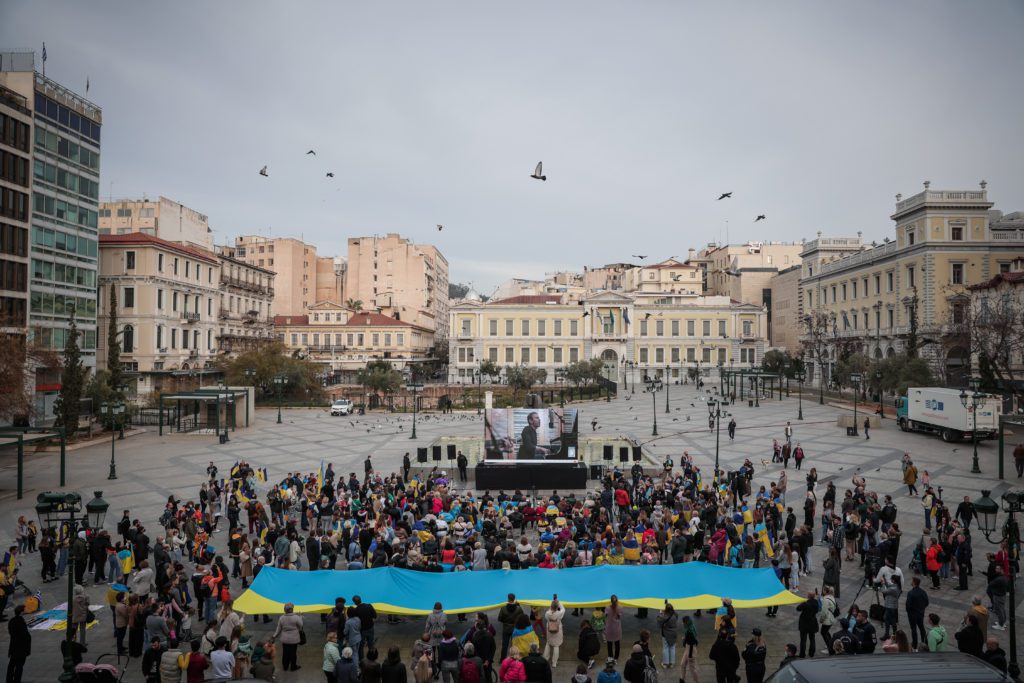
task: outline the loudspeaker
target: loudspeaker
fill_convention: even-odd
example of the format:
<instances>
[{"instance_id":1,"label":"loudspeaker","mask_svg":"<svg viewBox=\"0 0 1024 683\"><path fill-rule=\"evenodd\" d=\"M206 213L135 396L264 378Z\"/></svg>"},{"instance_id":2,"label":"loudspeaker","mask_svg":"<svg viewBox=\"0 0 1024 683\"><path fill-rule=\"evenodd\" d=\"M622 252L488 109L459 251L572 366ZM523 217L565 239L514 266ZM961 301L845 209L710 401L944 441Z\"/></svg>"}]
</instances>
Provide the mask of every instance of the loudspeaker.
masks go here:
<instances>
[{"instance_id":1,"label":"loudspeaker","mask_svg":"<svg viewBox=\"0 0 1024 683\"><path fill-rule=\"evenodd\" d=\"M440 461L442 454L442 450L441 446L432 446L432 459L435 461Z\"/></svg>"},{"instance_id":2,"label":"loudspeaker","mask_svg":"<svg viewBox=\"0 0 1024 683\"><path fill-rule=\"evenodd\" d=\"M603 459L609 461L613 460L613 445L603 445Z\"/></svg>"},{"instance_id":3,"label":"loudspeaker","mask_svg":"<svg viewBox=\"0 0 1024 683\"><path fill-rule=\"evenodd\" d=\"M632 448L633 460L636 462L640 462L642 459L642 452L640 446L633 446Z\"/></svg>"},{"instance_id":4,"label":"loudspeaker","mask_svg":"<svg viewBox=\"0 0 1024 683\"><path fill-rule=\"evenodd\" d=\"M628 462L629 458L629 447L625 446L619 447L619 458L620 462Z\"/></svg>"},{"instance_id":5,"label":"loudspeaker","mask_svg":"<svg viewBox=\"0 0 1024 683\"><path fill-rule=\"evenodd\" d=\"M602 473L603 467L600 465L590 465L590 478L593 480L598 480L602 479Z\"/></svg>"},{"instance_id":6,"label":"loudspeaker","mask_svg":"<svg viewBox=\"0 0 1024 683\"><path fill-rule=\"evenodd\" d=\"M417 450L417 463L426 463L428 459L428 447L418 447Z\"/></svg>"},{"instance_id":7,"label":"loudspeaker","mask_svg":"<svg viewBox=\"0 0 1024 683\"><path fill-rule=\"evenodd\" d=\"M457 450L455 444L447 444L447 458L450 460L456 460L456 452Z\"/></svg>"}]
</instances>

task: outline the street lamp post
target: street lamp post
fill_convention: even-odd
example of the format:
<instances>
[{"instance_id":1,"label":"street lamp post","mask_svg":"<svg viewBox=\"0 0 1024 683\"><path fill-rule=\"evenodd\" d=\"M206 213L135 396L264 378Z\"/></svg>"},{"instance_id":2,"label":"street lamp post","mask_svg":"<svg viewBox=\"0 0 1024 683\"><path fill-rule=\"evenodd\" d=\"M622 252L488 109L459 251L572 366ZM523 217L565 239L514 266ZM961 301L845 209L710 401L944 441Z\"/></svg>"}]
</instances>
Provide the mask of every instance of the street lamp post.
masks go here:
<instances>
[{"instance_id":1,"label":"street lamp post","mask_svg":"<svg viewBox=\"0 0 1024 683\"><path fill-rule=\"evenodd\" d=\"M963 406L970 409L973 417L972 434L973 460L971 473L980 474L977 444L977 408L981 404L983 396L979 393L978 389L980 385L979 378L969 378L969 384L972 392L969 396L963 389L960 394L960 400Z\"/></svg>"},{"instance_id":2,"label":"street lamp post","mask_svg":"<svg viewBox=\"0 0 1024 683\"><path fill-rule=\"evenodd\" d=\"M647 390L652 394L653 422L652 436L658 436L657 425L657 404L656 393L662 389L663 383L659 377L649 376L647 379Z\"/></svg>"},{"instance_id":3,"label":"street lamp post","mask_svg":"<svg viewBox=\"0 0 1024 683\"><path fill-rule=\"evenodd\" d=\"M45 492L38 494L36 509L41 531L61 527L67 528L66 538L76 539L80 524L96 529L102 528L109 505L102 497L102 491L96 491L94 499L85 505L86 515L84 519L78 516L82 509L82 496L74 492ZM76 632L71 623L75 569L75 559L73 553L68 554L67 612L65 634L65 653L62 672L58 679L63 683L71 683L76 680L75 665L72 659L72 642Z\"/></svg>"},{"instance_id":4,"label":"street lamp post","mask_svg":"<svg viewBox=\"0 0 1024 683\"><path fill-rule=\"evenodd\" d=\"M993 538L997 529L996 518L1000 506L989 497L990 491L982 490L982 497L973 502L982 533L989 542L999 544L1006 541L1011 561L1016 557L1020 544L1020 530L1015 518L1016 513L1024 512L1024 490L1006 492L1001 497L1003 510L1009 515L1001 530L1001 537ZM1008 673L1016 680L1020 673L1020 668L1017 661L1016 618L1016 605L1015 580L1011 563L1011 574L1008 578L1009 588L1009 631L1010 659L1008 665Z\"/></svg>"},{"instance_id":5,"label":"street lamp post","mask_svg":"<svg viewBox=\"0 0 1024 683\"><path fill-rule=\"evenodd\" d=\"M670 366L666 364L665 371L665 377L664 384L666 393L665 408L665 413L670 414L669 396L670 372Z\"/></svg>"},{"instance_id":6,"label":"street lamp post","mask_svg":"<svg viewBox=\"0 0 1024 683\"><path fill-rule=\"evenodd\" d=\"M102 415L110 420L111 436L111 457L108 478L108 480L114 480L118 479L116 471L115 445L118 428L117 423L121 418L125 410L125 404L121 401L116 401L112 403L102 403L100 407L100 411Z\"/></svg>"},{"instance_id":7,"label":"street lamp post","mask_svg":"<svg viewBox=\"0 0 1024 683\"><path fill-rule=\"evenodd\" d=\"M709 417L716 421L716 442L715 463L713 480L717 486L719 471L720 435L720 422L723 415L722 407L729 405L728 401L723 398L722 399L710 398L708 402ZM727 412L723 414L728 416Z\"/></svg>"},{"instance_id":8,"label":"street lamp post","mask_svg":"<svg viewBox=\"0 0 1024 683\"><path fill-rule=\"evenodd\" d=\"M483 373L478 369L476 373L477 374L478 392L478 398L477 415L480 415L482 412L482 379Z\"/></svg>"},{"instance_id":9,"label":"street lamp post","mask_svg":"<svg viewBox=\"0 0 1024 683\"><path fill-rule=\"evenodd\" d=\"M857 405L858 396L862 379L862 375L859 373L852 373L850 376L850 380L854 385L854 405L853 426L851 434L853 436L859 436L858 428Z\"/></svg>"},{"instance_id":10,"label":"street lamp post","mask_svg":"<svg viewBox=\"0 0 1024 683\"><path fill-rule=\"evenodd\" d=\"M412 393L413 401L413 418L412 429L410 439L416 439L417 437L416 431L418 407L417 392L422 388L422 384L408 384L406 388Z\"/></svg>"},{"instance_id":11,"label":"street lamp post","mask_svg":"<svg viewBox=\"0 0 1024 683\"><path fill-rule=\"evenodd\" d=\"M277 423L282 424L282 414L281 412L283 396L283 391L288 382L288 378L283 375L275 375L272 380L275 386L278 399L278 406Z\"/></svg>"},{"instance_id":12,"label":"street lamp post","mask_svg":"<svg viewBox=\"0 0 1024 683\"><path fill-rule=\"evenodd\" d=\"M802 405L802 391L805 378L805 373L802 369L796 372L795 379L799 382L798 405L798 420L803 420Z\"/></svg>"},{"instance_id":13,"label":"street lamp post","mask_svg":"<svg viewBox=\"0 0 1024 683\"><path fill-rule=\"evenodd\" d=\"M762 381L759 373L754 375L753 379L754 379L755 406L755 407L759 407L759 398L761 391L761 387Z\"/></svg>"}]
</instances>

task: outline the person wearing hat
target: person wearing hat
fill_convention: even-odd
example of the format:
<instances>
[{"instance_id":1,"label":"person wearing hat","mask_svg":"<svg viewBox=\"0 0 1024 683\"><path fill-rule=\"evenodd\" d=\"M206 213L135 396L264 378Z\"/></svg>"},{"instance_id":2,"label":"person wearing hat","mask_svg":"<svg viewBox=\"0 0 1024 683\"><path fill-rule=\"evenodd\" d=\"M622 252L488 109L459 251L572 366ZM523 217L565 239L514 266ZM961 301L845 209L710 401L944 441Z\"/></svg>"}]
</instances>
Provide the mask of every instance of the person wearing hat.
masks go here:
<instances>
[{"instance_id":1,"label":"person wearing hat","mask_svg":"<svg viewBox=\"0 0 1024 683\"><path fill-rule=\"evenodd\" d=\"M752 629L752 637L748 642L742 654L745 665L746 678L748 683L761 683L766 673L766 668L765 664L767 651L762 632L759 628Z\"/></svg>"},{"instance_id":2,"label":"person wearing hat","mask_svg":"<svg viewBox=\"0 0 1024 683\"><path fill-rule=\"evenodd\" d=\"M622 683L622 676L615 668L616 662L614 658L608 656L604 669L597 675L597 683Z\"/></svg>"}]
</instances>

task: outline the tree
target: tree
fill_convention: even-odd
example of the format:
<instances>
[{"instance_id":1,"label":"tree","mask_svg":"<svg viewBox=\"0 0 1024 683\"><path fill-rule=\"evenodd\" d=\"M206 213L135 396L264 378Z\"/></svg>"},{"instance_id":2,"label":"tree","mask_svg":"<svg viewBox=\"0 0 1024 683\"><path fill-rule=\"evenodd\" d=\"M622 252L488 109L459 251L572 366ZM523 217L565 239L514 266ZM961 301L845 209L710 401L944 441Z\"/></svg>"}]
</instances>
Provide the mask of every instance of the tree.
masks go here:
<instances>
[{"instance_id":1,"label":"tree","mask_svg":"<svg viewBox=\"0 0 1024 683\"><path fill-rule=\"evenodd\" d=\"M603 377L604 362L598 358L593 358L588 360L581 360L572 362L565 368L564 375L567 381L577 386L584 386L596 382Z\"/></svg>"},{"instance_id":2,"label":"tree","mask_svg":"<svg viewBox=\"0 0 1024 683\"><path fill-rule=\"evenodd\" d=\"M762 359L762 371L767 374L776 375L787 374L792 366L793 360L787 352L779 350L769 350L764 355Z\"/></svg>"},{"instance_id":3,"label":"tree","mask_svg":"<svg viewBox=\"0 0 1024 683\"><path fill-rule=\"evenodd\" d=\"M81 359L81 353L78 342L79 334L75 320L74 310L72 309L69 328L66 333L66 341L63 353L63 358L61 378L61 388L54 406L55 425L64 428L66 434L69 438L74 435L78 428L81 399L84 386L86 372Z\"/></svg>"},{"instance_id":4,"label":"tree","mask_svg":"<svg viewBox=\"0 0 1024 683\"><path fill-rule=\"evenodd\" d=\"M1013 393L1024 400L1023 378L1024 380L1024 286L1003 282L992 288L985 287L971 293L971 298L949 324L952 334L948 342L965 348L976 361L983 389L990 391L999 390Z\"/></svg>"},{"instance_id":5,"label":"tree","mask_svg":"<svg viewBox=\"0 0 1024 683\"><path fill-rule=\"evenodd\" d=\"M489 378L493 382L495 378L500 377L502 371L500 366L495 362L489 359L487 359L481 362L479 370L480 374Z\"/></svg>"},{"instance_id":6,"label":"tree","mask_svg":"<svg viewBox=\"0 0 1024 683\"><path fill-rule=\"evenodd\" d=\"M465 284L450 282L449 285L448 295L449 299L463 299L470 289L469 285Z\"/></svg>"},{"instance_id":7,"label":"tree","mask_svg":"<svg viewBox=\"0 0 1024 683\"><path fill-rule=\"evenodd\" d=\"M517 397L520 390L528 391L536 383L542 380L546 377L546 372L544 369L525 365L509 365L505 367L505 375L507 383L513 390L513 403L517 403Z\"/></svg>"},{"instance_id":8,"label":"tree","mask_svg":"<svg viewBox=\"0 0 1024 683\"><path fill-rule=\"evenodd\" d=\"M848 386L853 387L854 383L851 378L853 374L858 373L861 375L861 388L864 388L864 380L868 379L868 374L871 364L870 358L861 353L849 353L841 356L837 361L833 375L833 379L840 388Z\"/></svg>"},{"instance_id":9,"label":"tree","mask_svg":"<svg viewBox=\"0 0 1024 683\"><path fill-rule=\"evenodd\" d=\"M27 422L34 412L33 391L36 367L54 368L58 366L60 361L56 353L40 344L40 336L37 332L28 341L23 333L0 333L0 419L12 422ZM0 327L20 327L19 323L14 320L4 323L0 323Z\"/></svg>"},{"instance_id":10,"label":"tree","mask_svg":"<svg viewBox=\"0 0 1024 683\"><path fill-rule=\"evenodd\" d=\"M304 358L292 356L282 343L275 343L256 350L249 350L233 358L221 357L217 362L217 367L224 375L226 383L230 385L252 385L258 388L263 396L275 396L278 388L273 379L277 376L287 377L288 383L282 388L284 397L319 400L324 396L320 377L322 366ZM254 376L247 375L247 370L254 370Z\"/></svg>"},{"instance_id":11,"label":"tree","mask_svg":"<svg viewBox=\"0 0 1024 683\"><path fill-rule=\"evenodd\" d=\"M824 312L815 312L804 316L803 320L806 332L802 345L802 352L811 358L816 362L819 374L818 381L820 393L820 403L824 404L824 368L828 357L829 347L834 336L835 320Z\"/></svg>"},{"instance_id":12,"label":"tree","mask_svg":"<svg viewBox=\"0 0 1024 683\"><path fill-rule=\"evenodd\" d=\"M905 352L889 358L876 360L870 367L871 380L872 386L881 392L905 395L909 386L930 386L934 384L934 377L931 369L927 361L919 357L910 357Z\"/></svg>"},{"instance_id":13,"label":"tree","mask_svg":"<svg viewBox=\"0 0 1024 683\"><path fill-rule=\"evenodd\" d=\"M363 301L350 298L345 301L345 307L349 309L357 312L362 311L363 307Z\"/></svg>"},{"instance_id":14,"label":"tree","mask_svg":"<svg viewBox=\"0 0 1024 683\"><path fill-rule=\"evenodd\" d=\"M376 360L368 363L365 369L361 370L357 376L359 382L367 393L372 393L376 395L382 395L386 398L394 394L402 386L404 379L402 373L386 361Z\"/></svg>"},{"instance_id":15,"label":"tree","mask_svg":"<svg viewBox=\"0 0 1024 683\"><path fill-rule=\"evenodd\" d=\"M116 285L110 285L110 295L108 325L107 358L107 370L106 381L115 396L120 396L124 381L122 364L120 360L121 344L118 326L117 308L118 302ZM98 407L99 403L93 403L94 410Z\"/></svg>"},{"instance_id":16,"label":"tree","mask_svg":"<svg viewBox=\"0 0 1024 683\"><path fill-rule=\"evenodd\" d=\"M909 358L913 358L917 357L919 348L918 331L919 322L918 313L918 305L919 301L917 293L915 289L909 305L909 324L906 345L906 354Z\"/></svg>"}]
</instances>

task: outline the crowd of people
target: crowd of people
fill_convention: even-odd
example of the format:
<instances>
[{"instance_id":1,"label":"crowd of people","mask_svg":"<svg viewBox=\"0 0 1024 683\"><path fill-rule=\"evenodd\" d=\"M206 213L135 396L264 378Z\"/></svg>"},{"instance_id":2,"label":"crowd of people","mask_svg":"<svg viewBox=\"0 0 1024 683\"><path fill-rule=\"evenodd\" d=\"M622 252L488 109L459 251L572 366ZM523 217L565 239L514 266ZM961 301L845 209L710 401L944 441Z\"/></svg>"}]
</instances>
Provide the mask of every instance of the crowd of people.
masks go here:
<instances>
[{"instance_id":1,"label":"crowd of people","mask_svg":"<svg viewBox=\"0 0 1024 683\"><path fill-rule=\"evenodd\" d=\"M786 588L806 598L791 612L797 643L771 643L755 628L743 647L735 609L726 595L718 609L682 615L667 601L654 619L641 607L634 616L649 623L621 656L624 608L614 594L606 607L568 609L555 597L545 609L521 605L511 593L493 623L487 613L448 615L438 602L404 661L400 647L390 647L383 659L376 647L376 624L399 619L377 615L370 596L339 596L331 613L320 616L325 637L322 670L327 683L428 682L550 682L553 670L565 664L566 631L575 631L574 683L651 683L659 668L678 671L679 681L698 680L698 661L713 661L719 681L737 681L741 665L748 681L756 681L793 658L959 648L1006 670L1006 656L993 634L1006 628L1006 594L1020 564L1005 545L986 557L985 571L974 572L971 533L975 512L967 499L951 512L938 489L904 456L904 480L923 511L927 530L915 543L909 585L897 560L903 537L893 497L875 493L858 468L841 494L834 479L820 485L815 467L802 471L805 486L792 486L787 477L790 453L800 467L806 455L787 424L784 447L773 446L784 467L764 483L755 483L756 466L748 459L736 470L704 475L686 452L652 474L636 464L627 472L612 467L594 491L538 496L523 491L471 492L437 468L412 477L408 458L392 474L383 473L366 457L362 475L337 476L331 465L316 473L292 472L271 484L267 471L239 461L224 478L212 462L194 500L167 499L154 534L124 509L115 533L87 528L71 539L55 528L37 533L19 519L18 546L10 548L0 573L4 607L18 582L21 552L40 552L43 583L63 576L72 557L77 592L68 612L81 657L91 616L83 586L104 585L118 652L140 659L145 681L225 681L242 675L272 681L277 670L298 671L300 647L320 647L307 641L306 627L316 621L286 605L271 635L259 639L246 634L245 618L270 623L269 615L242 615L232 601L268 566L297 571L390 567L429 572L706 562L739 568L770 567ZM971 577L984 576L951 640L938 615L928 611L929 597L920 577L928 577L931 590L970 590ZM840 608L840 578L855 574L859 589L848 609ZM701 656L697 625L713 617L715 639ZM821 588L800 591L801 579L821 573ZM16 612L10 633L21 632L24 615ZM901 599L911 635L900 627ZM767 618L778 618L780 606L767 608ZM924 492L918 499L913 486L920 481Z\"/></svg>"}]
</instances>

